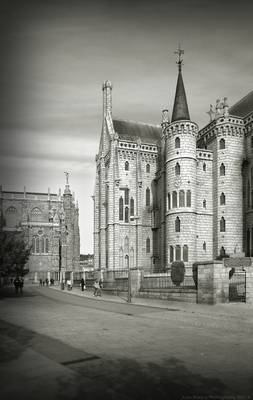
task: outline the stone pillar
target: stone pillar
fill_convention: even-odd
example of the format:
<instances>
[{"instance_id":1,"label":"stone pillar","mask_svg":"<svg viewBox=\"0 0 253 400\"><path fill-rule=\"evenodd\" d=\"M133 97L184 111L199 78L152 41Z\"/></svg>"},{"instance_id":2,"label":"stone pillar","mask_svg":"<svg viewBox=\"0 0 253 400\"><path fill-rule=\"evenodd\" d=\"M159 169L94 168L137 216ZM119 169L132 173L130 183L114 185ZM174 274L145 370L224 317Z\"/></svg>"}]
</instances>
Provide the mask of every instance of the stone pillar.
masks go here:
<instances>
[{"instance_id":1,"label":"stone pillar","mask_svg":"<svg viewBox=\"0 0 253 400\"><path fill-rule=\"evenodd\" d=\"M253 270L252 266L248 267L244 267L244 269L246 272L246 303L251 304L253 304Z\"/></svg>"},{"instance_id":2,"label":"stone pillar","mask_svg":"<svg viewBox=\"0 0 253 400\"><path fill-rule=\"evenodd\" d=\"M50 271L48 271L47 274L47 278L50 283Z\"/></svg>"},{"instance_id":3,"label":"stone pillar","mask_svg":"<svg viewBox=\"0 0 253 400\"><path fill-rule=\"evenodd\" d=\"M38 281L38 274L36 271L34 274L34 283L37 283Z\"/></svg>"},{"instance_id":4,"label":"stone pillar","mask_svg":"<svg viewBox=\"0 0 253 400\"><path fill-rule=\"evenodd\" d=\"M131 269L130 268L130 273L129 275L131 291L131 297L134 297L138 295L140 289L141 281L141 272L139 269L135 268Z\"/></svg>"},{"instance_id":5,"label":"stone pillar","mask_svg":"<svg viewBox=\"0 0 253 400\"><path fill-rule=\"evenodd\" d=\"M204 262L198 265L198 284L197 303L209 304L226 303L229 301L229 271L224 265L222 261L209 262Z\"/></svg>"}]
</instances>

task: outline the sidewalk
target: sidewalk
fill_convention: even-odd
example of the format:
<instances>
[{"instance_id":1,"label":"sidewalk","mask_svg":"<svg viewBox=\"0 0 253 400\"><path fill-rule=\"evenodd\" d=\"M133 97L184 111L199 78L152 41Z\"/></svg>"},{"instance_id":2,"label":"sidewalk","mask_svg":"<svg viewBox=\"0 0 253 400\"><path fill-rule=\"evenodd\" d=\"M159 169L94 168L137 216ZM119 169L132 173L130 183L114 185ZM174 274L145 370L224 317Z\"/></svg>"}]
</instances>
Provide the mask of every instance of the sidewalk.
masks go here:
<instances>
[{"instance_id":1,"label":"sidewalk","mask_svg":"<svg viewBox=\"0 0 253 400\"><path fill-rule=\"evenodd\" d=\"M93 297L93 288L88 288L82 292L80 287L73 287L70 292L66 287L62 292L59 285L49 286L50 289L57 290L67 295L73 295L99 301L104 301L132 305L136 305L146 307L151 307L176 311L181 311L189 313L193 313L214 316L224 316L234 318L252 320L253 322L253 306L245 303L231 303L212 305L198 304L176 301L133 297L130 304L127 301L127 293L124 293L117 296L112 294L105 290L102 290L102 297Z\"/></svg>"}]
</instances>

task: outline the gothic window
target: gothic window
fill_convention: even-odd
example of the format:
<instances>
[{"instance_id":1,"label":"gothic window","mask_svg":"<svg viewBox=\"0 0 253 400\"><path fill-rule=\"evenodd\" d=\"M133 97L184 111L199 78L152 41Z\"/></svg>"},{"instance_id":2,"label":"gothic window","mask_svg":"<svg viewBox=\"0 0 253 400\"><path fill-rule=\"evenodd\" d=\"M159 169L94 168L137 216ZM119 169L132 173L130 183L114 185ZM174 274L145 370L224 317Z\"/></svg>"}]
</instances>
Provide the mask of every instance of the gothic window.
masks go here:
<instances>
[{"instance_id":1,"label":"gothic window","mask_svg":"<svg viewBox=\"0 0 253 400\"><path fill-rule=\"evenodd\" d=\"M188 247L189 246L185 245L183 247L183 261L188 262Z\"/></svg>"},{"instance_id":2,"label":"gothic window","mask_svg":"<svg viewBox=\"0 0 253 400\"><path fill-rule=\"evenodd\" d=\"M129 203L129 189L125 189L125 205L128 205Z\"/></svg>"},{"instance_id":3,"label":"gothic window","mask_svg":"<svg viewBox=\"0 0 253 400\"><path fill-rule=\"evenodd\" d=\"M225 149L225 140L222 138L219 143L219 149Z\"/></svg>"},{"instance_id":4,"label":"gothic window","mask_svg":"<svg viewBox=\"0 0 253 400\"><path fill-rule=\"evenodd\" d=\"M122 195L119 200L119 220L122 221L123 221L123 200Z\"/></svg>"},{"instance_id":5,"label":"gothic window","mask_svg":"<svg viewBox=\"0 0 253 400\"><path fill-rule=\"evenodd\" d=\"M127 160L125 163L125 171L129 171L129 163Z\"/></svg>"},{"instance_id":6,"label":"gothic window","mask_svg":"<svg viewBox=\"0 0 253 400\"><path fill-rule=\"evenodd\" d=\"M45 253L48 253L49 251L49 239L47 238L45 238Z\"/></svg>"},{"instance_id":7,"label":"gothic window","mask_svg":"<svg viewBox=\"0 0 253 400\"><path fill-rule=\"evenodd\" d=\"M124 240L124 249L126 253L129 251L129 239L127 235Z\"/></svg>"},{"instance_id":8,"label":"gothic window","mask_svg":"<svg viewBox=\"0 0 253 400\"><path fill-rule=\"evenodd\" d=\"M176 261L180 261L181 259L181 249L180 245L177 245L176 248L175 253L175 257Z\"/></svg>"},{"instance_id":9,"label":"gothic window","mask_svg":"<svg viewBox=\"0 0 253 400\"><path fill-rule=\"evenodd\" d=\"M180 148L180 139L178 136L175 140L175 148Z\"/></svg>"},{"instance_id":10,"label":"gothic window","mask_svg":"<svg viewBox=\"0 0 253 400\"><path fill-rule=\"evenodd\" d=\"M246 256L250 256L250 229L247 230L246 243Z\"/></svg>"},{"instance_id":11,"label":"gothic window","mask_svg":"<svg viewBox=\"0 0 253 400\"><path fill-rule=\"evenodd\" d=\"M185 194L184 190L180 190L179 193L179 207L184 207L185 205Z\"/></svg>"},{"instance_id":12,"label":"gothic window","mask_svg":"<svg viewBox=\"0 0 253 400\"><path fill-rule=\"evenodd\" d=\"M45 244L44 237L41 237L40 240L40 253L45 253Z\"/></svg>"},{"instance_id":13,"label":"gothic window","mask_svg":"<svg viewBox=\"0 0 253 400\"><path fill-rule=\"evenodd\" d=\"M8 209L6 211L7 214L13 214L17 213L17 209L13 206L12 206L8 207Z\"/></svg>"},{"instance_id":14,"label":"gothic window","mask_svg":"<svg viewBox=\"0 0 253 400\"><path fill-rule=\"evenodd\" d=\"M251 229L251 256L253 256L253 226Z\"/></svg>"},{"instance_id":15,"label":"gothic window","mask_svg":"<svg viewBox=\"0 0 253 400\"><path fill-rule=\"evenodd\" d=\"M134 216L134 200L132 197L130 200L130 216Z\"/></svg>"},{"instance_id":16,"label":"gothic window","mask_svg":"<svg viewBox=\"0 0 253 400\"><path fill-rule=\"evenodd\" d=\"M40 241L38 236L36 237L35 238L35 253L39 253L40 251Z\"/></svg>"},{"instance_id":17,"label":"gothic window","mask_svg":"<svg viewBox=\"0 0 253 400\"><path fill-rule=\"evenodd\" d=\"M175 232L180 232L180 220L178 216L175 221Z\"/></svg>"},{"instance_id":18,"label":"gothic window","mask_svg":"<svg viewBox=\"0 0 253 400\"><path fill-rule=\"evenodd\" d=\"M31 214L34 215L38 215L42 214L42 211L37 207L36 207L32 209Z\"/></svg>"},{"instance_id":19,"label":"gothic window","mask_svg":"<svg viewBox=\"0 0 253 400\"><path fill-rule=\"evenodd\" d=\"M150 164L147 164L146 167L146 172L149 173L150 173Z\"/></svg>"},{"instance_id":20,"label":"gothic window","mask_svg":"<svg viewBox=\"0 0 253 400\"><path fill-rule=\"evenodd\" d=\"M173 246L170 246L170 262L173 262L174 258L174 250Z\"/></svg>"},{"instance_id":21,"label":"gothic window","mask_svg":"<svg viewBox=\"0 0 253 400\"><path fill-rule=\"evenodd\" d=\"M171 200L170 193L168 193L168 210L172 209L171 208Z\"/></svg>"},{"instance_id":22,"label":"gothic window","mask_svg":"<svg viewBox=\"0 0 253 400\"><path fill-rule=\"evenodd\" d=\"M203 208L206 208L206 200L204 198L203 203Z\"/></svg>"},{"instance_id":23,"label":"gothic window","mask_svg":"<svg viewBox=\"0 0 253 400\"><path fill-rule=\"evenodd\" d=\"M225 220L223 216L220 220L220 232L225 232L226 231Z\"/></svg>"},{"instance_id":24,"label":"gothic window","mask_svg":"<svg viewBox=\"0 0 253 400\"><path fill-rule=\"evenodd\" d=\"M129 256L127 255L125 255L125 269L129 269Z\"/></svg>"},{"instance_id":25,"label":"gothic window","mask_svg":"<svg viewBox=\"0 0 253 400\"><path fill-rule=\"evenodd\" d=\"M206 251L206 242L203 242L203 250Z\"/></svg>"},{"instance_id":26,"label":"gothic window","mask_svg":"<svg viewBox=\"0 0 253 400\"><path fill-rule=\"evenodd\" d=\"M146 206L150 206L150 190L148 187L146 190Z\"/></svg>"},{"instance_id":27,"label":"gothic window","mask_svg":"<svg viewBox=\"0 0 253 400\"><path fill-rule=\"evenodd\" d=\"M248 179L247 188L247 207L250 208L250 182Z\"/></svg>"},{"instance_id":28,"label":"gothic window","mask_svg":"<svg viewBox=\"0 0 253 400\"><path fill-rule=\"evenodd\" d=\"M186 203L187 207L191 207L191 190L187 190L186 201Z\"/></svg>"},{"instance_id":29,"label":"gothic window","mask_svg":"<svg viewBox=\"0 0 253 400\"><path fill-rule=\"evenodd\" d=\"M129 208L127 207L125 207L125 222L128 223L129 221Z\"/></svg>"},{"instance_id":30,"label":"gothic window","mask_svg":"<svg viewBox=\"0 0 253 400\"><path fill-rule=\"evenodd\" d=\"M220 176L225 176L225 165L222 163L220 166Z\"/></svg>"},{"instance_id":31,"label":"gothic window","mask_svg":"<svg viewBox=\"0 0 253 400\"><path fill-rule=\"evenodd\" d=\"M150 238L147 238L146 241L146 253L150 253Z\"/></svg>"},{"instance_id":32,"label":"gothic window","mask_svg":"<svg viewBox=\"0 0 253 400\"><path fill-rule=\"evenodd\" d=\"M123 250L122 245L119 250L119 264L120 268L123 268Z\"/></svg>"},{"instance_id":33,"label":"gothic window","mask_svg":"<svg viewBox=\"0 0 253 400\"><path fill-rule=\"evenodd\" d=\"M178 176L180 175L180 167L179 163L176 163L175 170L175 175Z\"/></svg>"},{"instance_id":34,"label":"gothic window","mask_svg":"<svg viewBox=\"0 0 253 400\"><path fill-rule=\"evenodd\" d=\"M133 269L134 265L134 251L133 247L131 247L130 252L130 269L132 267Z\"/></svg>"},{"instance_id":35,"label":"gothic window","mask_svg":"<svg viewBox=\"0 0 253 400\"><path fill-rule=\"evenodd\" d=\"M35 253L36 251L36 237L33 237L32 240L32 253Z\"/></svg>"},{"instance_id":36,"label":"gothic window","mask_svg":"<svg viewBox=\"0 0 253 400\"><path fill-rule=\"evenodd\" d=\"M204 163L203 166L203 171L206 172L206 163Z\"/></svg>"},{"instance_id":37,"label":"gothic window","mask_svg":"<svg viewBox=\"0 0 253 400\"><path fill-rule=\"evenodd\" d=\"M222 192L220 196L220 205L225 205L226 200L225 196L226 195Z\"/></svg>"},{"instance_id":38,"label":"gothic window","mask_svg":"<svg viewBox=\"0 0 253 400\"><path fill-rule=\"evenodd\" d=\"M172 207L175 208L177 207L177 192L175 191L173 191L172 196Z\"/></svg>"}]
</instances>

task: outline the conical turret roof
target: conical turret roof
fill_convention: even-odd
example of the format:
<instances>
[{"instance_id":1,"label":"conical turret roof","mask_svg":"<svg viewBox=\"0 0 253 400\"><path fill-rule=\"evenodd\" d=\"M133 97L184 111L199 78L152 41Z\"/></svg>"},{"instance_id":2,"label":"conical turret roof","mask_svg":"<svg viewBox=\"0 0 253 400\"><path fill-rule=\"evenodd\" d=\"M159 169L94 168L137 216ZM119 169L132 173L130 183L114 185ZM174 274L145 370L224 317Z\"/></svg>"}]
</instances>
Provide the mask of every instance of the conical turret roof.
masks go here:
<instances>
[{"instance_id":1,"label":"conical turret roof","mask_svg":"<svg viewBox=\"0 0 253 400\"><path fill-rule=\"evenodd\" d=\"M183 80L181 69L181 62L178 62L179 68L178 78L177 83L175 97L172 116L171 122L177 121L180 120L190 120L190 117L188 107L185 90Z\"/></svg>"}]
</instances>

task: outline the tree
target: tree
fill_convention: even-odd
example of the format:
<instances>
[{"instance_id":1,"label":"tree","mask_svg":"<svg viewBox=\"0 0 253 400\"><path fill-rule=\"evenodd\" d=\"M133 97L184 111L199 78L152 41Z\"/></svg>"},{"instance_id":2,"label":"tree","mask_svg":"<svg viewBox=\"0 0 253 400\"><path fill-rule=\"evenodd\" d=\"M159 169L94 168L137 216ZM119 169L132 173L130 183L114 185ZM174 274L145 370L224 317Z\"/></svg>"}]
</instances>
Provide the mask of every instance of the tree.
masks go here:
<instances>
[{"instance_id":1,"label":"tree","mask_svg":"<svg viewBox=\"0 0 253 400\"><path fill-rule=\"evenodd\" d=\"M173 261L171 265L171 277L172 281L176 286L180 286L180 284L184 281L185 271L185 266L183 262L184 261Z\"/></svg>"},{"instance_id":2,"label":"tree","mask_svg":"<svg viewBox=\"0 0 253 400\"><path fill-rule=\"evenodd\" d=\"M27 241L26 243L24 232L0 232L0 276L8 276L17 275L24 276L29 270L24 268L29 258L31 251L31 247L29 247Z\"/></svg>"}]
</instances>

